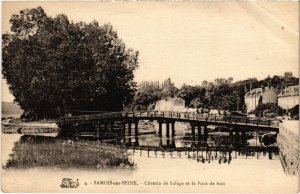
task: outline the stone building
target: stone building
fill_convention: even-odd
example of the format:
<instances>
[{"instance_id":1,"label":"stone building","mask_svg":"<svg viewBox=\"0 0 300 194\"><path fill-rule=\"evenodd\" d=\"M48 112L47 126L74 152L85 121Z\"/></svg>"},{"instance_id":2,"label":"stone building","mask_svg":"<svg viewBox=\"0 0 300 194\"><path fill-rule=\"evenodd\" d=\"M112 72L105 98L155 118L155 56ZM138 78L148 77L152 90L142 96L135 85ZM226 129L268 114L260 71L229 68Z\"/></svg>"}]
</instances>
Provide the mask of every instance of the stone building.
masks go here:
<instances>
[{"instance_id":1,"label":"stone building","mask_svg":"<svg viewBox=\"0 0 300 194\"><path fill-rule=\"evenodd\" d=\"M168 111L177 112L181 112L185 111L185 101L183 99L179 98L168 98L168 99L157 101L155 106L155 110L158 111Z\"/></svg>"},{"instance_id":2,"label":"stone building","mask_svg":"<svg viewBox=\"0 0 300 194\"><path fill-rule=\"evenodd\" d=\"M282 108L287 110L293 108L298 105L299 105L299 90L298 85L293 85L295 86L290 86L286 88L279 93L277 97L278 99L278 106L280 106Z\"/></svg>"},{"instance_id":3,"label":"stone building","mask_svg":"<svg viewBox=\"0 0 300 194\"><path fill-rule=\"evenodd\" d=\"M247 109L247 113L248 113L254 110L258 105L258 104L277 103L277 94L276 90L272 87L262 87L260 88L256 88L246 93L244 97L245 102Z\"/></svg>"}]
</instances>

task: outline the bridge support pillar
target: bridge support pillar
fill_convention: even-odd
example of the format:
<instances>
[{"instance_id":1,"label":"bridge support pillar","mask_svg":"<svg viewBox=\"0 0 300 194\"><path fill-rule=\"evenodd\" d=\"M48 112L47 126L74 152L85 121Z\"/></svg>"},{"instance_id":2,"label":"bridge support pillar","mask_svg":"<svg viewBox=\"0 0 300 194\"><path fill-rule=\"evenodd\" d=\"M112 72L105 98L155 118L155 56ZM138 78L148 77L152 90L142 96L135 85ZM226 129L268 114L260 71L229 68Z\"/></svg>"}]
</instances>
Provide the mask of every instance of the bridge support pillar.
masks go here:
<instances>
[{"instance_id":1,"label":"bridge support pillar","mask_svg":"<svg viewBox=\"0 0 300 194\"><path fill-rule=\"evenodd\" d=\"M138 131L138 120L136 120L135 123L135 145L138 146L139 145L138 138L138 134L139 136Z\"/></svg>"},{"instance_id":2,"label":"bridge support pillar","mask_svg":"<svg viewBox=\"0 0 300 194\"><path fill-rule=\"evenodd\" d=\"M201 125L198 125L198 132L197 130L198 134L198 145L201 145L201 137L202 129Z\"/></svg>"},{"instance_id":3,"label":"bridge support pillar","mask_svg":"<svg viewBox=\"0 0 300 194\"><path fill-rule=\"evenodd\" d=\"M235 137L235 144L237 149L241 148L240 147L240 137L239 130L240 129L236 128Z\"/></svg>"},{"instance_id":4,"label":"bridge support pillar","mask_svg":"<svg viewBox=\"0 0 300 194\"><path fill-rule=\"evenodd\" d=\"M75 126L74 124L75 134L75 139L73 140L78 141L79 139L79 130L80 124L76 124Z\"/></svg>"},{"instance_id":5,"label":"bridge support pillar","mask_svg":"<svg viewBox=\"0 0 300 194\"><path fill-rule=\"evenodd\" d=\"M121 144L124 145L126 140L126 124L123 120L122 123L122 131Z\"/></svg>"},{"instance_id":6,"label":"bridge support pillar","mask_svg":"<svg viewBox=\"0 0 300 194\"><path fill-rule=\"evenodd\" d=\"M159 125L159 131L158 134L159 132L159 137L162 137L162 121L158 121Z\"/></svg>"},{"instance_id":7,"label":"bridge support pillar","mask_svg":"<svg viewBox=\"0 0 300 194\"><path fill-rule=\"evenodd\" d=\"M172 146L176 147L175 146L175 123L173 120L171 123L172 137Z\"/></svg>"},{"instance_id":8,"label":"bridge support pillar","mask_svg":"<svg viewBox=\"0 0 300 194\"><path fill-rule=\"evenodd\" d=\"M244 130L242 130L242 144L245 144L246 142L246 135Z\"/></svg>"},{"instance_id":9,"label":"bridge support pillar","mask_svg":"<svg viewBox=\"0 0 300 194\"><path fill-rule=\"evenodd\" d=\"M193 145L195 145L195 124L194 123L190 123L191 127L192 132L191 130L192 137Z\"/></svg>"},{"instance_id":10,"label":"bridge support pillar","mask_svg":"<svg viewBox=\"0 0 300 194\"><path fill-rule=\"evenodd\" d=\"M233 140L233 128L229 128L229 140L231 144Z\"/></svg>"},{"instance_id":11,"label":"bridge support pillar","mask_svg":"<svg viewBox=\"0 0 300 194\"><path fill-rule=\"evenodd\" d=\"M112 134L114 130L114 122L113 120L110 124L111 124L110 128L111 126L110 131Z\"/></svg>"},{"instance_id":12,"label":"bridge support pillar","mask_svg":"<svg viewBox=\"0 0 300 194\"><path fill-rule=\"evenodd\" d=\"M108 125L106 121L104 124L104 131L107 132L108 130Z\"/></svg>"},{"instance_id":13,"label":"bridge support pillar","mask_svg":"<svg viewBox=\"0 0 300 194\"><path fill-rule=\"evenodd\" d=\"M131 124L132 126L131 121L129 121L128 124L128 143L132 144L131 143Z\"/></svg>"},{"instance_id":14,"label":"bridge support pillar","mask_svg":"<svg viewBox=\"0 0 300 194\"><path fill-rule=\"evenodd\" d=\"M272 156L272 151L269 147L268 151L269 153L269 158L271 161L273 157Z\"/></svg>"},{"instance_id":15,"label":"bridge support pillar","mask_svg":"<svg viewBox=\"0 0 300 194\"><path fill-rule=\"evenodd\" d=\"M204 125L204 141L207 142L208 136L208 134L207 125Z\"/></svg>"},{"instance_id":16,"label":"bridge support pillar","mask_svg":"<svg viewBox=\"0 0 300 194\"><path fill-rule=\"evenodd\" d=\"M100 132L101 124L100 123L96 123L95 127L96 126L97 133L96 131L97 135L96 133L96 140L99 141L100 141L101 137L100 136Z\"/></svg>"},{"instance_id":17,"label":"bridge support pillar","mask_svg":"<svg viewBox=\"0 0 300 194\"><path fill-rule=\"evenodd\" d=\"M170 136L170 123L168 122L166 122L166 135L168 139Z\"/></svg>"},{"instance_id":18,"label":"bridge support pillar","mask_svg":"<svg viewBox=\"0 0 300 194\"><path fill-rule=\"evenodd\" d=\"M170 143L170 124L167 120L166 125L166 136L167 140L166 138L167 141L166 142L169 147Z\"/></svg>"}]
</instances>

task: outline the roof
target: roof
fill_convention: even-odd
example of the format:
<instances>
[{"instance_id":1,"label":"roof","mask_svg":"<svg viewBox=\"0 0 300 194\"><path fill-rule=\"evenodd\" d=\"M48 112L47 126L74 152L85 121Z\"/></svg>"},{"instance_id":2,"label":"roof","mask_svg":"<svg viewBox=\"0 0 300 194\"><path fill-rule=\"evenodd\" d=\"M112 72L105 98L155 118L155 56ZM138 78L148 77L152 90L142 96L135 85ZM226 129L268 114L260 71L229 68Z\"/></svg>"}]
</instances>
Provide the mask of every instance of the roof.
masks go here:
<instances>
[{"instance_id":1,"label":"roof","mask_svg":"<svg viewBox=\"0 0 300 194\"><path fill-rule=\"evenodd\" d=\"M158 102L162 103L165 102L174 102L174 104L181 104L185 102L183 99L179 98L166 98L168 99L159 100Z\"/></svg>"},{"instance_id":2,"label":"roof","mask_svg":"<svg viewBox=\"0 0 300 194\"><path fill-rule=\"evenodd\" d=\"M253 89L245 94L245 96L252 96L256 94L256 95L260 95L266 91L271 90L273 90L275 92L277 91L272 87L268 88L270 87L265 87L264 89L266 90L263 91L263 88L257 88Z\"/></svg>"},{"instance_id":3,"label":"roof","mask_svg":"<svg viewBox=\"0 0 300 194\"><path fill-rule=\"evenodd\" d=\"M290 86L281 91L278 96L279 97L295 96L299 96L299 86L297 85L293 85L295 86Z\"/></svg>"},{"instance_id":4,"label":"roof","mask_svg":"<svg viewBox=\"0 0 300 194\"><path fill-rule=\"evenodd\" d=\"M181 101L185 101L181 98L170 98L163 100L166 101L172 101L176 102Z\"/></svg>"}]
</instances>

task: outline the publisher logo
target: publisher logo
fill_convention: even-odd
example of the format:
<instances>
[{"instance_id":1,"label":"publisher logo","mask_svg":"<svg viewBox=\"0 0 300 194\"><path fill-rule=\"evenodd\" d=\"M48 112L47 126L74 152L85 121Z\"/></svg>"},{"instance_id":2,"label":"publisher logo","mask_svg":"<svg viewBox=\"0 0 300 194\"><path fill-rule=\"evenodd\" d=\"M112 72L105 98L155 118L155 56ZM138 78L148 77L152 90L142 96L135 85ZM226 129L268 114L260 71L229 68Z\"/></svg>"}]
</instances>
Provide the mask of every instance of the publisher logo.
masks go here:
<instances>
[{"instance_id":1,"label":"publisher logo","mask_svg":"<svg viewBox=\"0 0 300 194\"><path fill-rule=\"evenodd\" d=\"M74 179L68 178L63 178L60 186L62 188L75 188L79 187L79 179L76 179L76 181L72 180Z\"/></svg>"}]
</instances>

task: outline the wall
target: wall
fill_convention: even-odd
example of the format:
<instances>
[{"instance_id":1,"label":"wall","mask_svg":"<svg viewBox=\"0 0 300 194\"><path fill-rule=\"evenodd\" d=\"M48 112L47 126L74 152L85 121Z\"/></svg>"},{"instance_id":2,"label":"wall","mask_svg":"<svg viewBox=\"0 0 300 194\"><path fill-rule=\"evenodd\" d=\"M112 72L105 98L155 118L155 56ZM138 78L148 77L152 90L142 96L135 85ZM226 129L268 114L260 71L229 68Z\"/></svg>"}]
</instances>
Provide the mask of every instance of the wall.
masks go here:
<instances>
[{"instance_id":1,"label":"wall","mask_svg":"<svg viewBox=\"0 0 300 194\"><path fill-rule=\"evenodd\" d=\"M299 96L281 96L283 97L278 97L278 106L282 107L284 109L290 109L294 107L299 104Z\"/></svg>"},{"instance_id":2,"label":"wall","mask_svg":"<svg viewBox=\"0 0 300 194\"><path fill-rule=\"evenodd\" d=\"M289 174L294 175L298 175L299 157L299 121L297 120L294 120L290 121L285 121L279 125L279 133L277 137L277 141L279 149L280 157L283 166L286 173Z\"/></svg>"},{"instance_id":3,"label":"wall","mask_svg":"<svg viewBox=\"0 0 300 194\"><path fill-rule=\"evenodd\" d=\"M277 101L277 93L272 89L270 89L266 88L264 93L262 94L263 98L262 102L263 104L270 103L276 103Z\"/></svg>"},{"instance_id":4,"label":"wall","mask_svg":"<svg viewBox=\"0 0 300 194\"><path fill-rule=\"evenodd\" d=\"M185 101L183 99L177 98L170 98L172 99L165 100L161 100L157 102L156 103L155 110L160 111L166 111L181 112L185 111Z\"/></svg>"},{"instance_id":5,"label":"wall","mask_svg":"<svg viewBox=\"0 0 300 194\"><path fill-rule=\"evenodd\" d=\"M254 110L258 105L259 99L261 95L262 97L262 102L263 104L270 103L276 103L277 101L277 95L275 91L271 88L265 88L264 92L259 94L250 95L250 96L245 95L244 100L245 98L245 103L247 107L247 113L248 113Z\"/></svg>"}]
</instances>

